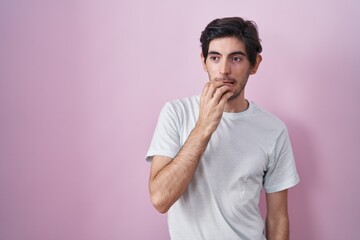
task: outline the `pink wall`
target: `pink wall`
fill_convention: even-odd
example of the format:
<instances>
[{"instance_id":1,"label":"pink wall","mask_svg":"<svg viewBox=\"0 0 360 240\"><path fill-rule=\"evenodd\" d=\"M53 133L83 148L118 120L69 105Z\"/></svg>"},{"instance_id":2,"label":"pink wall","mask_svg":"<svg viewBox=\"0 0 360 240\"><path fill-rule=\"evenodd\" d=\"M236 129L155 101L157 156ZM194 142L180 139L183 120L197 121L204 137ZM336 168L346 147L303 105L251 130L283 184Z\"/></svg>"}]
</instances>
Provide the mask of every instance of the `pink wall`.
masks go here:
<instances>
[{"instance_id":1,"label":"pink wall","mask_svg":"<svg viewBox=\"0 0 360 240\"><path fill-rule=\"evenodd\" d=\"M301 184L290 191L291 236L293 240L352 240L359 239L360 199L359 187L360 179L359 169L360 115L360 32L358 27L360 5L359 1L280 1L190 1L189 5L181 1L80 1L2 0L0 4L0 240L52 240L75 239L79 240L152 239L167 240L166 217L155 212L150 204L147 189L149 166L144 159L160 109L165 101L199 93L207 77L202 71L199 56L199 34L209 21L217 17L238 15L255 20L259 26L264 49L261 70L249 82L247 96L280 117L288 124L301 177Z\"/></svg>"}]
</instances>

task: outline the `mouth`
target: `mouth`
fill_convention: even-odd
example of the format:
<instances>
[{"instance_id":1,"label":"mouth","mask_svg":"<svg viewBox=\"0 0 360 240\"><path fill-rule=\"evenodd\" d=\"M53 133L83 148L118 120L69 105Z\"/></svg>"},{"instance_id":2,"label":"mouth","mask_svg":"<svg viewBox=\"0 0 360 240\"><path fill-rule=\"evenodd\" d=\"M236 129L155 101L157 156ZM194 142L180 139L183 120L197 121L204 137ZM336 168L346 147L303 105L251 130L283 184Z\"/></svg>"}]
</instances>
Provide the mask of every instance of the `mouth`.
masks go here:
<instances>
[{"instance_id":1,"label":"mouth","mask_svg":"<svg viewBox=\"0 0 360 240\"><path fill-rule=\"evenodd\" d=\"M233 86L235 84L235 80L227 78L223 79L225 78L218 78L220 79L215 79L219 81L220 81L226 85L231 86Z\"/></svg>"},{"instance_id":2,"label":"mouth","mask_svg":"<svg viewBox=\"0 0 360 240\"><path fill-rule=\"evenodd\" d=\"M235 82L236 81L230 80L224 80L222 81L225 85L232 86L233 86Z\"/></svg>"}]
</instances>

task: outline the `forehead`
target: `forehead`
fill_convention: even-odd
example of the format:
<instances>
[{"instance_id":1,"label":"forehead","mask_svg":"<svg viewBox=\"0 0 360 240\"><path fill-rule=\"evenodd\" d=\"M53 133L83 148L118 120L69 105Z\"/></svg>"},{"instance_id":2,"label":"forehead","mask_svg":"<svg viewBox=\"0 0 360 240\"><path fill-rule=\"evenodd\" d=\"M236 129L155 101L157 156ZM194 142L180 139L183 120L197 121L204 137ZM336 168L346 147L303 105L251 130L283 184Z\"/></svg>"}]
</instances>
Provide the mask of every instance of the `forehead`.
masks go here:
<instances>
[{"instance_id":1,"label":"forehead","mask_svg":"<svg viewBox=\"0 0 360 240\"><path fill-rule=\"evenodd\" d=\"M209 45L209 49L208 52L212 51L217 52L223 55L229 54L233 52L237 52L240 51L246 53L246 51L244 43L242 41L235 37L226 37L222 38L217 38L212 40Z\"/></svg>"}]
</instances>

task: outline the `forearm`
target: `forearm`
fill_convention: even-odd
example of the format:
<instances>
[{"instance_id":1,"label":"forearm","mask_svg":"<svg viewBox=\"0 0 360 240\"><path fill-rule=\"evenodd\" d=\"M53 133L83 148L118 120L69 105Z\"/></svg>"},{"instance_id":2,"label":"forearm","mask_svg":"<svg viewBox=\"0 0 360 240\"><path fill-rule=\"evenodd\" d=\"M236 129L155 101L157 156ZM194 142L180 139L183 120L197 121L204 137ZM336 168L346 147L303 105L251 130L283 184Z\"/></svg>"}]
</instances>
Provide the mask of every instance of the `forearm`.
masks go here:
<instances>
[{"instance_id":1,"label":"forearm","mask_svg":"<svg viewBox=\"0 0 360 240\"><path fill-rule=\"evenodd\" d=\"M266 222L266 234L267 240L289 240L289 220L287 215L283 215L285 216L279 216L275 218L267 217Z\"/></svg>"},{"instance_id":2,"label":"forearm","mask_svg":"<svg viewBox=\"0 0 360 240\"><path fill-rule=\"evenodd\" d=\"M192 131L181 149L175 158L153 177L150 182L150 192L153 204L157 210L163 213L167 212L168 210L186 190L194 175L200 160L205 150L210 139L211 135L199 127L195 127Z\"/></svg>"}]
</instances>

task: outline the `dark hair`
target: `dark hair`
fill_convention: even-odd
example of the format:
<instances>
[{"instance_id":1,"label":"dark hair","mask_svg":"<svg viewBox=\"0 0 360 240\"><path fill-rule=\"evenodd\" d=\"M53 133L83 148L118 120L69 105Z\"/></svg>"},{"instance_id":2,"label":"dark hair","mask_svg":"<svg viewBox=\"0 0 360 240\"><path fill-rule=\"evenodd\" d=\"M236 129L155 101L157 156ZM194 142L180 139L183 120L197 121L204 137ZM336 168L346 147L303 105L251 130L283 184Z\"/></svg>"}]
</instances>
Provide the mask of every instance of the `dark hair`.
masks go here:
<instances>
[{"instance_id":1,"label":"dark hair","mask_svg":"<svg viewBox=\"0 0 360 240\"><path fill-rule=\"evenodd\" d=\"M246 51L250 63L253 67L256 62L256 58L257 54L261 53L262 48L259 37L256 23L239 17L228 17L226 18L216 19L209 23L201 34L200 40L201 44L202 52L206 62L210 43L213 39L227 37L236 37L244 43Z\"/></svg>"}]
</instances>

